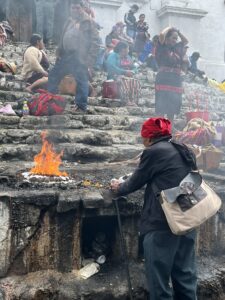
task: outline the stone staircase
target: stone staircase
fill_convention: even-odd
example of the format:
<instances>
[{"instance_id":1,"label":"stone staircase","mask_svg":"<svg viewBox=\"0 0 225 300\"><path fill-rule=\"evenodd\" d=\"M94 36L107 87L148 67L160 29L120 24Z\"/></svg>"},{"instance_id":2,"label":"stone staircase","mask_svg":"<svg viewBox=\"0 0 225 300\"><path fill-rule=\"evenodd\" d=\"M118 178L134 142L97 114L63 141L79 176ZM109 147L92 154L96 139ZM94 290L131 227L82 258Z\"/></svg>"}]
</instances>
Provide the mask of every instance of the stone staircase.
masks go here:
<instances>
[{"instance_id":1,"label":"stone staircase","mask_svg":"<svg viewBox=\"0 0 225 300\"><path fill-rule=\"evenodd\" d=\"M67 105L64 114L46 117L0 115L0 214L0 227L4 229L0 233L0 272L2 289L10 299L42 300L53 299L63 300L70 299L126 299L127 295L126 281L120 259L119 234L116 224L116 215L111 196L108 191L111 178L131 173L137 162L134 158L143 150L140 135L141 124L148 118L154 115L154 74L150 71L139 74L143 87L143 95L137 107L125 107L120 100L102 99L101 97L89 98L87 114L72 114L73 97L66 96ZM199 291L199 300L222 300L224 296L222 284L224 262L219 258L225 249L225 245L223 236L225 209L224 204L219 217L215 217L199 230L197 245L201 269ZM120 208L123 219L123 225L129 258L132 262L132 280L136 299L148 299L144 284L143 263L139 263L142 255L138 240L138 221L142 204L142 191L129 195L129 201L120 203ZM22 172L28 172L34 165L34 156L39 153L42 145L41 136L42 131L47 131L48 138L53 144L56 152L63 151L61 170L66 171L75 183L67 186L64 182L57 182L48 187L42 182L28 184L22 180ZM108 228L115 227L112 232L114 239L110 243L112 249L108 264L102 267L102 272L86 282L80 281L76 272L82 266L85 232L84 227L90 224L90 234L96 233L95 228L101 227L106 234ZM184 115L189 109L189 97L199 91L207 95L212 119L216 121L225 117L225 94L197 84L185 84L185 92L182 112L175 124L180 128L185 124ZM16 110L18 100L31 96L24 91L19 76L15 82L0 79L0 105L10 104ZM18 46L8 45L5 51L5 57L17 60L19 70L21 66L21 57L26 45ZM207 179L218 191L223 199L225 198L223 187L225 179L209 174ZM202 262L204 257L209 257L210 262L219 269L219 275L209 270L207 280L204 276L207 271L207 261ZM103 75L97 74L94 84L100 92ZM50 52L52 63L55 56ZM137 276L135 270L139 270L141 275ZM208 292L209 285L213 289ZM109 263L115 263L114 267Z\"/></svg>"}]
</instances>

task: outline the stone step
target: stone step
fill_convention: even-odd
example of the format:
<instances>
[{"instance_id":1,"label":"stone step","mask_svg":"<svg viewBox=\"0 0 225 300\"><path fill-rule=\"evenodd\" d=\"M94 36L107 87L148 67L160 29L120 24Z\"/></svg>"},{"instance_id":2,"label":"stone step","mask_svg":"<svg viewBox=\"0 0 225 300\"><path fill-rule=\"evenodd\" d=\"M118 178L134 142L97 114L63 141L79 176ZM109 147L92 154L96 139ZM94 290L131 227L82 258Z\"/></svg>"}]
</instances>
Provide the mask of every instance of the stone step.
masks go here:
<instances>
[{"instance_id":1,"label":"stone step","mask_svg":"<svg viewBox=\"0 0 225 300\"><path fill-rule=\"evenodd\" d=\"M76 129L93 128L105 130L111 130L114 128L124 129L133 131L134 130L139 130L141 125L146 118L150 117L147 115L143 115L143 117L136 116L122 115L92 115L82 114L84 115L74 114L75 115L69 114L71 115L59 115L39 117L31 116L26 116L21 118L17 116L0 116L0 127L3 129L42 129Z\"/></svg>"},{"instance_id":2,"label":"stone step","mask_svg":"<svg viewBox=\"0 0 225 300\"><path fill-rule=\"evenodd\" d=\"M87 130L72 129L65 129L63 130L52 130L48 132L48 138L53 144L68 143L81 143L89 145L102 146L110 146L114 144L135 144L140 143L140 135L135 132L132 132L120 130L112 130L105 132L104 130L94 129ZM16 129L0 129L0 144L41 144L41 134L42 130Z\"/></svg>"},{"instance_id":3,"label":"stone step","mask_svg":"<svg viewBox=\"0 0 225 300\"><path fill-rule=\"evenodd\" d=\"M28 98L28 99L32 97L32 94L28 93L25 91L12 91L11 89L5 90L4 91L1 87L0 92L0 102L5 103L6 101L11 102L16 102L19 100L24 98ZM120 99L114 99L104 98L100 97L89 97L88 100L88 105L92 106L93 105L97 106L112 107L119 107L123 105L123 104ZM142 96L140 100L140 104L143 106L149 103L149 99L154 99L154 93L150 90L146 90L146 94ZM74 96L62 95L66 100L69 103L74 103Z\"/></svg>"},{"instance_id":4,"label":"stone step","mask_svg":"<svg viewBox=\"0 0 225 300\"><path fill-rule=\"evenodd\" d=\"M88 162L93 161L116 161L123 160L134 157L141 152L143 147L141 144L131 145L123 144L125 145L100 146L96 146L79 143L72 143L74 144L66 143L59 144L55 144L54 147L56 152L64 151L63 160L76 161ZM42 145L37 145L17 144L8 144L6 145L0 145L0 159L3 160L21 161L19 160L28 161L32 161L35 155L39 153Z\"/></svg>"},{"instance_id":5,"label":"stone step","mask_svg":"<svg viewBox=\"0 0 225 300\"><path fill-rule=\"evenodd\" d=\"M88 106L85 115L122 115L141 116L145 115L148 116L154 113L154 99L151 99L152 103L152 107L134 106L127 106L113 107L99 106L101 105L96 106L94 105ZM62 115L72 114L76 114L72 112L73 106L69 102L66 106L65 110ZM17 111L22 109L18 109L18 102L13 102L7 101L3 104L5 105L9 104L11 105L13 109Z\"/></svg>"},{"instance_id":6,"label":"stone step","mask_svg":"<svg viewBox=\"0 0 225 300\"><path fill-rule=\"evenodd\" d=\"M75 162L67 161L63 160L61 165L60 170L67 172L68 176L77 182L84 180L88 180L93 183L89 187L93 187L94 183L100 183L103 188L107 188L111 179L120 177L133 172L138 163L138 159L133 157L132 159L128 160L126 158L117 162L103 162L99 161L98 163L92 162L85 164L79 162ZM10 187L15 184L16 186L16 182L22 180L22 173L30 171L34 166L34 162L32 158L32 161L5 161L1 160L0 165L0 184L6 184ZM140 154L143 149L143 146L139 153ZM12 187L15 188L15 186Z\"/></svg>"}]
</instances>

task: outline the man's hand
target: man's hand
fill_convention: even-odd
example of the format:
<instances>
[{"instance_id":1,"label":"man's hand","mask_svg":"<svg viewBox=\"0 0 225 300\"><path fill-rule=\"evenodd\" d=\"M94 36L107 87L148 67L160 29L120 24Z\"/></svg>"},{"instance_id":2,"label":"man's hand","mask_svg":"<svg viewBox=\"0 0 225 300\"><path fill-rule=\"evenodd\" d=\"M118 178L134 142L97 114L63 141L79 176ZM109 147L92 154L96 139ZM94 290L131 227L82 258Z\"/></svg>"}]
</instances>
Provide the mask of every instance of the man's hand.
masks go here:
<instances>
[{"instance_id":1,"label":"man's hand","mask_svg":"<svg viewBox=\"0 0 225 300\"><path fill-rule=\"evenodd\" d=\"M94 75L94 71L93 68L90 68L89 66L88 71L89 80L93 80L92 79Z\"/></svg>"},{"instance_id":2,"label":"man's hand","mask_svg":"<svg viewBox=\"0 0 225 300\"><path fill-rule=\"evenodd\" d=\"M116 179L113 179L111 182L111 188L113 192L117 192L119 188L120 184L120 181Z\"/></svg>"},{"instance_id":3,"label":"man's hand","mask_svg":"<svg viewBox=\"0 0 225 300\"><path fill-rule=\"evenodd\" d=\"M43 74L45 77L48 77L48 72L46 71L44 71Z\"/></svg>"}]
</instances>

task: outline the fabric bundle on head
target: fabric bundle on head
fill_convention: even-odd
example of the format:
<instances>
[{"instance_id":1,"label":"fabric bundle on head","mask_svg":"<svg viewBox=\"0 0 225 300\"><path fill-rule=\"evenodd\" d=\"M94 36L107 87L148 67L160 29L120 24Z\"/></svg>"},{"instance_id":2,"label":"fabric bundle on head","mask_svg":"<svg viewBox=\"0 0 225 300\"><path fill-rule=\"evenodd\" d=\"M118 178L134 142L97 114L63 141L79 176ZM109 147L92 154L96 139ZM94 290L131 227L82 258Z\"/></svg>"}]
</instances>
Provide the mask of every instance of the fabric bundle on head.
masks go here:
<instances>
[{"instance_id":1,"label":"fabric bundle on head","mask_svg":"<svg viewBox=\"0 0 225 300\"><path fill-rule=\"evenodd\" d=\"M144 122L143 126L142 124L141 136L144 138L148 138L153 139L159 137L166 136L170 136L172 132L172 127L171 123L168 119L160 118L151 118Z\"/></svg>"},{"instance_id":2,"label":"fabric bundle on head","mask_svg":"<svg viewBox=\"0 0 225 300\"><path fill-rule=\"evenodd\" d=\"M165 42L166 37L168 34L173 28L174 27L167 27L160 33L159 38L159 42L162 44L166 43Z\"/></svg>"}]
</instances>

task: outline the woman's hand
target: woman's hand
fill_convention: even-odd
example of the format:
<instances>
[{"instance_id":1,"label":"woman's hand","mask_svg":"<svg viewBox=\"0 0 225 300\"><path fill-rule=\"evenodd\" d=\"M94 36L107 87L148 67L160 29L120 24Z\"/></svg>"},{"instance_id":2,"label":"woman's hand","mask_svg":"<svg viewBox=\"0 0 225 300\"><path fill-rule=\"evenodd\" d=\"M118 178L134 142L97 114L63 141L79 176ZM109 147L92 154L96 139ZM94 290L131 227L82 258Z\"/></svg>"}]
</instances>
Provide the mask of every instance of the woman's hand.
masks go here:
<instances>
[{"instance_id":1,"label":"woman's hand","mask_svg":"<svg viewBox=\"0 0 225 300\"><path fill-rule=\"evenodd\" d=\"M113 192L117 192L119 188L120 184L119 180L115 179L114 178L111 182L111 189Z\"/></svg>"}]
</instances>

